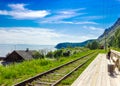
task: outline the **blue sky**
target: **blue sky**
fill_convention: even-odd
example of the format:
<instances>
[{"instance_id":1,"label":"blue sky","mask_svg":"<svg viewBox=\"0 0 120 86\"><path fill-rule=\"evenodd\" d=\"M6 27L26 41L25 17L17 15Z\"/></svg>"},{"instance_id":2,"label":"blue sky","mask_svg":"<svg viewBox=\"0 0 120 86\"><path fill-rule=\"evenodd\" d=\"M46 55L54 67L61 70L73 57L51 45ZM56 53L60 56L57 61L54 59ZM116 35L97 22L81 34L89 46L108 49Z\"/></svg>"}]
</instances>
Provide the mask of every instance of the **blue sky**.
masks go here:
<instances>
[{"instance_id":1,"label":"blue sky","mask_svg":"<svg viewBox=\"0 0 120 86\"><path fill-rule=\"evenodd\" d=\"M0 44L9 44L7 43L14 44L31 44L54 45L60 42L81 42L90 39L95 39L101 35L104 31L104 29L105 29L112 25L120 16L120 0L0 0Z\"/></svg>"}]
</instances>

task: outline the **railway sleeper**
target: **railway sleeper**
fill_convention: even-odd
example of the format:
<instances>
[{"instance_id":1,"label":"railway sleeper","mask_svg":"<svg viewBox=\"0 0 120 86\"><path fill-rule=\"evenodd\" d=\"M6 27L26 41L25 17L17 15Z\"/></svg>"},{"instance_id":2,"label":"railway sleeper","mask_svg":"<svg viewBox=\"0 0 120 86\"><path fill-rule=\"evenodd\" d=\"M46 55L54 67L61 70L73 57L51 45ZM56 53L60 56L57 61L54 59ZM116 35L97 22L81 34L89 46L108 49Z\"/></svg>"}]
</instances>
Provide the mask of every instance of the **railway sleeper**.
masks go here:
<instances>
[{"instance_id":1,"label":"railway sleeper","mask_svg":"<svg viewBox=\"0 0 120 86\"><path fill-rule=\"evenodd\" d=\"M43 79L52 80L50 79L56 80L62 77L63 76L52 76L48 75L50 76L46 76L39 79L39 80Z\"/></svg>"},{"instance_id":2,"label":"railway sleeper","mask_svg":"<svg viewBox=\"0 0 120 86\"><path fill-rule=\"evenodd\" d=\"M53 75L55 77L60 77L66 75L64 74L58 73L56 74L51 74L41 77L42 78L46 77L51 78L52 77L53 79Z\"/></svg>"},{"instance_id":3,"label":"railway sleeper","mask_svg":"<svg viewBox=\"0 0 120 86\"><path fill-rule=\"evenodd\" d=\"M51 82L52 83L56 81L55 79L40 79L37 81L46 82Z\"/></svg>"},{"instance_id":4,"label":"railway sleeper","mask_svg":"<svg viewBox=\"0 0 120 86\"><path fill-rule=\"evenodd\" d=\"M56 72L50 74L48 75L57 76L63 76L64 74Z\"/></svg>"},{"instance_id":5,"label":"railway sleeper","mask_svg":"<svg viewBox=\"0 0 120 86\"><path fill-rule=\"evenodd\" d=\"M66 73L67 68L66 70L62 69L64 70L55 71L59 74L61 74L65 75Z\"/></svg>"},{"instance_id":6,"label":"railway sleeper","mask_svg":"<svg viewBox=\"0 0 120 86\"><path fill-rule=\"evenodd\" d=\"M76 66L76 62L75 64L69 65L67 66L71 68L77 67Z\"/></svg>"},{"instance_id":7,"label":"railway sleeper","mask_svg":"<svg viewBox=\"0 0 120 86\"><path fill-rule=\"evenodd\" d=\"M31 83L27 83L26 86L33 86L33 84Z\"/></svg>"},{"instance_id":8,"label":"railway sleeper","mask_svg":"<svg viewBox=\"0 0 120 86\"><path fill-rule=\"evenodd\" d=\"M36 81L35 84L41 84L48 85L52 85L53 83L46 82Z\"/></svg>"}]
</instances>

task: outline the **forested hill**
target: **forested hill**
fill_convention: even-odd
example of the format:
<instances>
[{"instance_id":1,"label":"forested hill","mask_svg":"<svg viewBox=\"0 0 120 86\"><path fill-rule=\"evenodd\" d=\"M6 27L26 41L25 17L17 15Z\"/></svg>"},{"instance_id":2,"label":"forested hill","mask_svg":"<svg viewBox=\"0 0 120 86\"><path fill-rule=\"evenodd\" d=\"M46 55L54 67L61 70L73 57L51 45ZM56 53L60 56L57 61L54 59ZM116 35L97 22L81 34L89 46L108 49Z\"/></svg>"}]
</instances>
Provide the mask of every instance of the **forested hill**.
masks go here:
<instances>
[{"instance_id":1,"label":"forested hill","mask_svg":"<svg viewBox=\"0 0 120 86\"><path fill-rule=\"evenodd\" d=\"M120 18L118 18L118 20L110 27L106 29L105 29L104 33L97 39L101 39L105 36L105 32L107 36L108 34L109 36L110 32L115 32L117 26L118 27L120 24Z\"/></svg>"},{"instance_id":2,"label":"forested hill","mask_svg":"<svg viewBox=\"0 0 120 86\"><path fill-rule=\"evenodd\" d=\"M105 38L105 33L106 35L106 40L108 45L113 46L118 45L114 43L117 43L120 39L118 36L120 35L120 18L118 18L116 22L110 27L104 31L104 32L98 39L99 43L104 44Z\"/></svg>"},{"instance_id":3,"label":"forested hill","mask_svg":"<svg viewBox=\"0 0 120 86\"><path fill-rule=\"evenodd\" d=\"M74 47L82 47L86 45L88 43L94 41L92 40L88 40L80 43L71 43L67 42L63 43L60 43L55 46L55 48L60 49L61 48Z\"/></svg>"}]
</instances>

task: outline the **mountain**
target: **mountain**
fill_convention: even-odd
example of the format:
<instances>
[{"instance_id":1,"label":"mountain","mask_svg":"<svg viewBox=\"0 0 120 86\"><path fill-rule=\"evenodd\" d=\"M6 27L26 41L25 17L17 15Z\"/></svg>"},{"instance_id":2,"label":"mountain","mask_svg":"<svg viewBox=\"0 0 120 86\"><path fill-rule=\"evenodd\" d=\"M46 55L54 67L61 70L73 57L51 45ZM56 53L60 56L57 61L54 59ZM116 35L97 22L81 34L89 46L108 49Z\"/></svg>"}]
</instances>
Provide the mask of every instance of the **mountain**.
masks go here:
<instances>
[{"instance_id":1,"label":"mountain","mask_svg":"<svg viewBox=\"0 0 120 86\"><path fill-rule=\"evenodd\" d=\"M103 34L99 37L98 38L97 40L101 43L99 44L104 44L105 40L105 36L106 36L106 40L108 44L111 40L112 42L112 40L117 29L120 29L120 18L118 18L116 22L110 27L106 29L105 30Z\"/></svg>"},{"instance_id":2,"label":"mountain","mask_svg":"<svg viewBox=\"0 0 120 86\"><path fill-rule=\"evenodd\" d=\"M118 18L116 22L110 27L106 29L105 29L104 33L100 36L98 37L97 41L102 45L104 45L105 41L105 37L106 39L106 41L108 45L109 45L113 44L111 43L115 41L115 34L118 29L120 33L120 18ZM95 40L89 40L79 43L71 43L67 42L63 43L60 43L55 46L55 48L60 49L60 48L73 47L82 47L86 45L88 43L93 41Z\"/></svg>"},{"instance_id":3,"label":"mountain","mask_svg":"<svg viewBox=\"0 0 120 86\"><path fill-rule=\"evenodd\" d=\"M60 43L55 46L55 48L59 49L63 48L72 47L82 47L86 45L88 43L93 41L95 40L89 40L79 43L71 43L67 42L63 43Z\"/></svg>"}]
</instances>

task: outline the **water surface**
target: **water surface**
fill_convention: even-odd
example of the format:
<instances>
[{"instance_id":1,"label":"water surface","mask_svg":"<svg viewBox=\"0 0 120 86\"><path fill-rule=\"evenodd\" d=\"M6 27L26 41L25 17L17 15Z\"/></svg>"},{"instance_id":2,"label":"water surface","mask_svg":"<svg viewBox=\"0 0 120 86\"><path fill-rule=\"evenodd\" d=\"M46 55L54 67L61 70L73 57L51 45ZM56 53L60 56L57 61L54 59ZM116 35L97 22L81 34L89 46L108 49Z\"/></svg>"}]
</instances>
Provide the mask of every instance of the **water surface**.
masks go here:
<instances>
[{"instance_id":1,"label":"water surface","mask_svg":"<svg viewBox=\"0 0 120 86\"><path fill-rule=\"evenodd\" d=\"M37 50L44 49L51 50L55 50L54 45L34 45L20 44L0 44L0 57L4 57L9 53L10 53L15 50L26 50L26 48L29 48L29 50Z\"/></svg>"}]
</instances>

